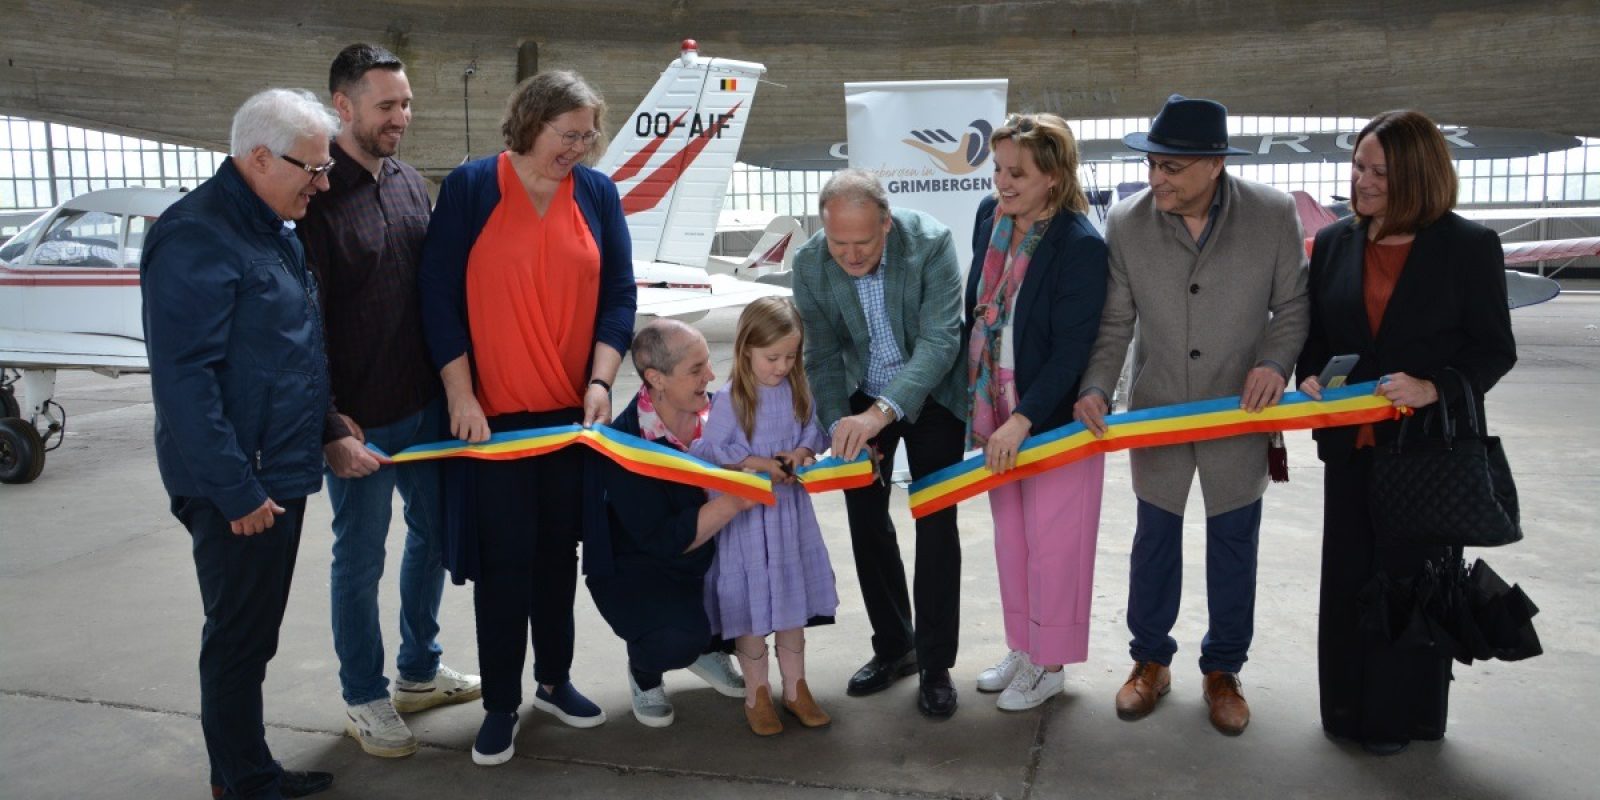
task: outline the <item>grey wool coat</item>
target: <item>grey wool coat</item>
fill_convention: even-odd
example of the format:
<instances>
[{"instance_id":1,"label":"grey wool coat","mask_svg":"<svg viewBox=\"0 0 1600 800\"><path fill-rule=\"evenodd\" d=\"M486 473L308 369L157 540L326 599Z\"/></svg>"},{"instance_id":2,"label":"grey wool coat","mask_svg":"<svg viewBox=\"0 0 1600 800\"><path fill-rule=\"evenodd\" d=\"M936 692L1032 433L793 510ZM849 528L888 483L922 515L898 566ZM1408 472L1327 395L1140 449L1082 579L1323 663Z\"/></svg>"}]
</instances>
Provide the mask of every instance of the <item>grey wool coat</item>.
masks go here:
<instances>
[{"instance_id":1,"label":"grey wool coat","mask_svg":"<svg viewBox=\"0 0 1600 800\"><path fill-rule=\"evenodd\" d=\"M965 359L960 357L963 288L951 230L928 214L908 209L892 209L892 226L886 236L885 303L891 331L906 361L883 392L913 424L930 398L963 420L967 416ZM819 231L797 251L792 269L794 298L805 327L804 367L816 402L818 420L825 430L850 413L849 398L865 378L870 343L869 328L852 280L829 254L824 232Z\"/></svg>"},{"instance_id":2,"label":"grey wool coat","mask_svg":"<svg viewBox=\"0 0 1600 800\"><path fill-rule=\"evenodd\" d=\"M1266 360L1290 374L1310 328L1305 247L1293 199L1274 188L1239 179L1225 172L1219 177L1223 203L1205 248L1199 249L1179 216L1158 211L1149 188L1111 209L1107 223L1110 275L1101 325L1081 391L1096 389L1111 397L1137 324L1138 333L1129 392L1130 410L1241 394L1248 371ZM1268 435L1254 434L1198 443L1136 449L1130 453L1134 491L1139 498L1173 514L1183 514L1194 475L1198 470L1207 517L1235 510L1258 500L1266 490Z\"/></svg>"}]
</instances>

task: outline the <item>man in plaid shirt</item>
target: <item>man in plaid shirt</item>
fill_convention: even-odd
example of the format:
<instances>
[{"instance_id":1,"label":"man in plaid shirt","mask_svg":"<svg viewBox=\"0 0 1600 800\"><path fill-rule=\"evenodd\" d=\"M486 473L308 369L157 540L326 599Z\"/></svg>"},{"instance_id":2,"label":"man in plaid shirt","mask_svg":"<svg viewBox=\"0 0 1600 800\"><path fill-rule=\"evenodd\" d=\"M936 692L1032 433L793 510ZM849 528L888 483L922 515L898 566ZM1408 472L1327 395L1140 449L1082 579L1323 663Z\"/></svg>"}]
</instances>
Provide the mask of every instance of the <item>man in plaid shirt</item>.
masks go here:
<instances>
[{"instance_id":1,"label":"man in plaid shirt","mask_svg":"<svg viewBox=\"0 0 1600 800\"><path fill-rule=\"evenodd\" d=\"M429 220L430 201L420 174L394 157L410 121L412 95L401 60L383 48L357 43L344 49L331 64L329 90L343 126L331 148L330 190L318 196L298 229L310 266L321 287L330 373L339 419L356 436L388 453L445 437L442 390L422 338L416 270ZM438 612L445 578L441 562L443 527L442 476L434 462L391 467L354 479L337 478L345 453L325 448L331 470L327 476L334 535L331 587L332 628L349 732L368 754L396 758L414 753L418 742L397 714L480 697L480 680L440 664ZM383 671L384 654L377 604L395 488L402 494L407 533L400 573L400 643L394 699Z\"/></svg>"}]
</instances>

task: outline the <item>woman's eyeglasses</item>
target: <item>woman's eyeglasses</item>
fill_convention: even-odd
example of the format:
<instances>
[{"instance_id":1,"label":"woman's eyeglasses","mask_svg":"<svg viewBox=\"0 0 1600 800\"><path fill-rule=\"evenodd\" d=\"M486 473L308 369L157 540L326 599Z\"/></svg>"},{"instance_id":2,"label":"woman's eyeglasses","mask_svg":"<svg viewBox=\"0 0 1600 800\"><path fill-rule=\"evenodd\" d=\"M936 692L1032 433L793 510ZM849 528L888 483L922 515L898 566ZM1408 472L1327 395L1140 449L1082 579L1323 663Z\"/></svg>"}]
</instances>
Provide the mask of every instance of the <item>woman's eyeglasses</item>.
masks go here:
<instances>
[{"instance_id":1,"label":"woman's eyeglasses","mask_svg":"<svg viewBox=\"0 0 1600 800\"><path fill-rule=\"evenodd\" d=\"M544 124L557 133L563 145L570 148L575 145L581 140L585 146L593 145L601 134L599 130L579 131L561 131L549 122L545 122Z\"/></svg>"}]
</instances>

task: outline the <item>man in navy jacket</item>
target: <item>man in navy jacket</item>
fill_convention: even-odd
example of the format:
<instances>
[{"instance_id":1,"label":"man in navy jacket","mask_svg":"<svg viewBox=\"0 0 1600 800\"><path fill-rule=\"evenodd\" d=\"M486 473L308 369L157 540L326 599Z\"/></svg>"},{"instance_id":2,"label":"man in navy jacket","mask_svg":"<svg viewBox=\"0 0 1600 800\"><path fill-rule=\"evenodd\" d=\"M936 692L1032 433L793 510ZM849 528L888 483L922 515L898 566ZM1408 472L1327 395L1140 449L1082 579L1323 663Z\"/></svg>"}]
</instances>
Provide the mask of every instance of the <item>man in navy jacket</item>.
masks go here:
<instances>
[{"instance_id":1,"label":"man in navy jacket","mask_svg":"<svg viewBox=\"0 0 1600 800\"><path fill-rule=\"evenodd\" d=\"M264 739L261 685L275 649L291 581L307 495L320 489L325 440L352 472L378 466L341 427L329 426L330 392L316 290L291 222L304 216L310 196L326 189L330 141L339 122L306 91L273 89L252 96L233 119L231 155L208 181L172 206L151 229L141 265L144 321L156 414L155 433L159 469L175 516L189 529L206 617L200 652L201 715L215 797L274 798L304 796L329 787L332 775L284 771L273 758Z\"/></svg>"}]
</instances>

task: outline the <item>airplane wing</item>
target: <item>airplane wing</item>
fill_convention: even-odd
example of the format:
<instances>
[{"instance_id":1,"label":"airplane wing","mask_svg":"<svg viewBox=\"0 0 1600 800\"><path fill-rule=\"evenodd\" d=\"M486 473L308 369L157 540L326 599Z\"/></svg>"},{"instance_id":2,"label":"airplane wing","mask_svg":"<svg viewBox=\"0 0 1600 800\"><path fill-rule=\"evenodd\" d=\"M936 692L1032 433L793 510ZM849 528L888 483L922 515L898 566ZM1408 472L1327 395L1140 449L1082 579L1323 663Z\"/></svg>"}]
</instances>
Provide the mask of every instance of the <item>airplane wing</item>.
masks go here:
<instances>
[{"instance_id":1,"label":"airplane wing","mask_svg":"<svg viewBox=\"0 0 1600 800\"><path fill-rule=\"evenodd\" d=\"M1507 242L1502 244L1506 264L1521 264L1595 256L1600 256L1600 237L1579 238L1521 242Z\"/></svg>"},{"instance_id":2,"label":"airplane wing","mask_svg":"<svg viewBox=\"0 0 1600 800\"><path fill-rule=\"evenodd\" d=\"M708 274L705 270L668 264L653 263L635 265L638 299L637 315L645 317L662 317L693 321L718 308L741 307L758 298L768 296L791 296L790 290L783 287L739 279L728 275Z\"/></svg>"},{"instance_id":3,"label":"airplane wing","mask_svg":"<svg viewBox=\"0 0 1600 800\"><path fill-rule=\"evenodd\" d=\"M144 342L120 336L93 334L27 331L12 329L0 329L0 366L18 369L90 369L117 372L148 372L148 361Z\"/></svg>"}]
</instances>

